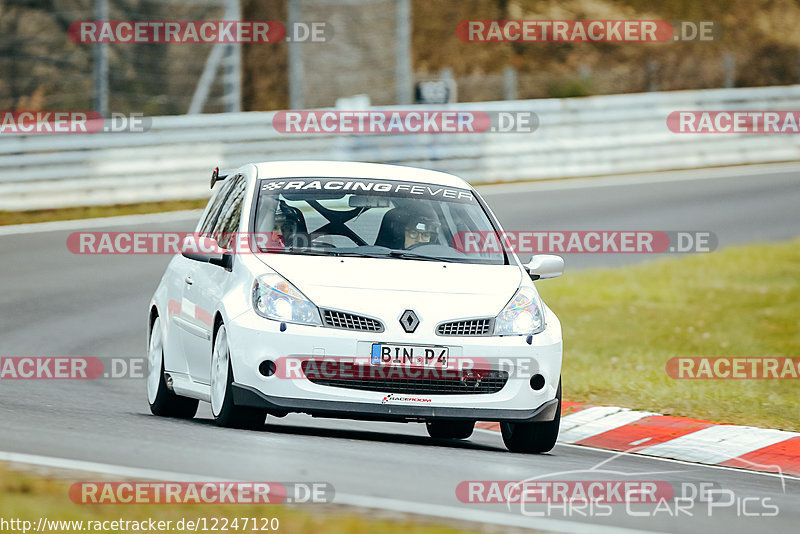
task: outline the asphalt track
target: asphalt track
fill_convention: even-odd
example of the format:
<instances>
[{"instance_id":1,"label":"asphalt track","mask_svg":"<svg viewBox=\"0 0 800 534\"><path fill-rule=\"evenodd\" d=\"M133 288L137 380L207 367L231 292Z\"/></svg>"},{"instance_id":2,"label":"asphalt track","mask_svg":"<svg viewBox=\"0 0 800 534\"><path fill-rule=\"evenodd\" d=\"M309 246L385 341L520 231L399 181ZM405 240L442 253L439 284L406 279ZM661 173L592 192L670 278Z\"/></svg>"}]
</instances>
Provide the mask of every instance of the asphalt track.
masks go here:
<instances>
[{"instance_id":1,"label":"asphalt track","mask_svg":"<svg viewBox=\"0 0 800 534\"><path fill-rule=\"evenodd\" d=\"M212 425L209 408L202 404L196 420L184 422L150 416L141 379L85 381L0 381L0 451L179 473L199 479L331 482L343 503L555 531L600 532L603 526L661 532L794 532L800 519L800 480L562 445L546 455L528 456L507 453L498 434L478 430L468 441L429 440L422 424L369 423L309 418L301 415L270 419L262 431L225 430ZM721 247L747 242L784 240L800 235L800 179L793 165L686 172L617 180L574 181L551 185L510 185L483 188L482 193L508 230L709 230L717 234ZM77 256L64 246L70 229L0 235L2 328L0 356L80 356L142 358L145 350L145 315L147 304L169 258L164 256ZM627 513L624 505L616 505L608 516L556 507L548 511L536 506L461 503L454 489L463 480L519 480L533 477L555 480L656 480L679 484L713 483L715 488L734 492L732 506L720 505L730 494L720 495L714 505L700 501L676 518L666 511L632 507L644 517ZM650 255L567 255L568 269L649 260ZM194 221L174 220L167 222L107 227L111 230L190 230ZM774 517L745 514L773 513L772 504L780 510ZM525 515L544 510L545 516Z\"/></svg>"}]
</instances>

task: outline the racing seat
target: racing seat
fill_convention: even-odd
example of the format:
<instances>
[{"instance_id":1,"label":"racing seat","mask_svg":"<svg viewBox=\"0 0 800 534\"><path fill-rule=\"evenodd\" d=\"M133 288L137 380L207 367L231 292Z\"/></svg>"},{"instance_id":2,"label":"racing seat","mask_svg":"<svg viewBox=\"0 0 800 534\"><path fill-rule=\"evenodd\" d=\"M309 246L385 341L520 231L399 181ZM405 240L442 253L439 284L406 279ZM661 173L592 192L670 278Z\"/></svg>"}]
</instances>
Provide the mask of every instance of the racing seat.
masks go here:
<instances>
[{"instance_id":1,"label":"racing seat","mask_svg":"<svg viewBox=\"0 0 800 534\"><path fill-rule=\"evenodd\" d=\"M283 217L284 221L280 229L286 246L308 246L310 240L305 219L300 209L290 206L283 200L279 200L277 210ZM274 201L270 205L260 206L257 213L256 228L257 233L272 231L273 217L275 217L275 206Z\"/></svg>"},{"instance_id":2,"label":"racing seat","mask_svg":"<svg viewBox=\"0 0 800 534\"><path fill-rule=\"evenodd\" d=\"M396 207L386 212L383 217L374 246L380 246L395 249L403 249L405 242L405 224L408 217L407 211Z\"/></svg>"},{"instance_id":3,"label":"racing seat","mask_svg":"<svg viewBox=\"0 0 800 534\"><path fill-rule=\"evenodd\" d=\"M279 210L285 215L285 222L281 228L286 246L301 247L306 247L310 245L310 240L305 219L300 209L288 205L285 201L281 200Z\"/></svg>"}]
</instances>

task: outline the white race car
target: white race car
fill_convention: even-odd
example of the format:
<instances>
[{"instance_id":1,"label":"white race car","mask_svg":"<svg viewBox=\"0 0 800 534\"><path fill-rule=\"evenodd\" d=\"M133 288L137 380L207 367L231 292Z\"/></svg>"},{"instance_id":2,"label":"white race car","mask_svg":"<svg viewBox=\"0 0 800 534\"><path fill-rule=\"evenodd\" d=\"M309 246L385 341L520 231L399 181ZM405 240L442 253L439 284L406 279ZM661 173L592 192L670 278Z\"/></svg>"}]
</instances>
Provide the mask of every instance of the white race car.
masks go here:
<instances>
[{"instance_id":1,"label":"white race car","mask_svg":"<svg viewBox=\"0 0 800 534\"><path fill-rule=\"evenodd\" d=\"M363 163L304 161L249 164L229 173L213 172L212 187L219 183L193 234L186 237L155 291L148 312L148 399L153 415L194 418L199 400L210 402L215 421L222 426L262 427L267 414L280 417L294 411L322 417L425 423L431 437L461 439L471 436L476 421L498 421L508 450L519 452L546 452L556 444L560 418L562 346L561 326L555 314L543 303L532 281L561 275L564 264L559 256L537 255L524 266L513 252L497 245L502 230L491 210L470 185L454 175L409 167ZM464 247L464 243L491 243L496 246Z\"/></svg>"}]
</instances>

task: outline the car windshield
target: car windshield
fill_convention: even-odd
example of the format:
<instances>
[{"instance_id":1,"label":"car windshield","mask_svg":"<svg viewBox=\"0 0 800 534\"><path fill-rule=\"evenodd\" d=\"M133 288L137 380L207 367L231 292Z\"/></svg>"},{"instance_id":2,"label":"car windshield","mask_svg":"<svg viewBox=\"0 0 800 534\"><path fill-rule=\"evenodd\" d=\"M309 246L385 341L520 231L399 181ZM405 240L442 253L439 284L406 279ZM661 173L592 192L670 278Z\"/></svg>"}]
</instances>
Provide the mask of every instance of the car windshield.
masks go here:
<instances>
[{"instance_id":1,"label":"car windshield","mask_svg":"<svg viewBox=\"0 0 800 534\"><path fill-rule=\"evenodd\" d=\"M258 186L253 229L257 249L262 252L292 254L371 257L467 263L508 264L507 256L499 247L475 251L463 246L465 236L497 232L472 190L424 183L376 179L303 177L261 180Z\"/></svg>"}]
</instances>

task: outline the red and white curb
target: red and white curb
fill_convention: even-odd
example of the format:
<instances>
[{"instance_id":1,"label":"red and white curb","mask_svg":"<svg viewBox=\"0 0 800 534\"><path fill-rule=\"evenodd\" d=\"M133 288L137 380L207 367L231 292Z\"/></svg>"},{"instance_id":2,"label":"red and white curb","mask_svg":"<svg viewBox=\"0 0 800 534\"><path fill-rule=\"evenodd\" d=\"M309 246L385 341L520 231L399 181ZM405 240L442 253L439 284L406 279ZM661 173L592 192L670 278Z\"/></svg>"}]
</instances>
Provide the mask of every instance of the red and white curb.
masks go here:
<instances>
[{"instance_id":1,"label":"red and white curb","mask_svg":"<svg viewBox=\"0 0 800 534\"><path fill-rule=\"evenodd\" d=\"M744 426L716 424L691 418L667 416L651 412L630 410L625 408L605 406L595 406L562 401L562 417L558 442L712 465L718 465L800 476L800 433ZM479 428L499 431L499 423L477 423Z\"/></svg>"}]
</instances>

